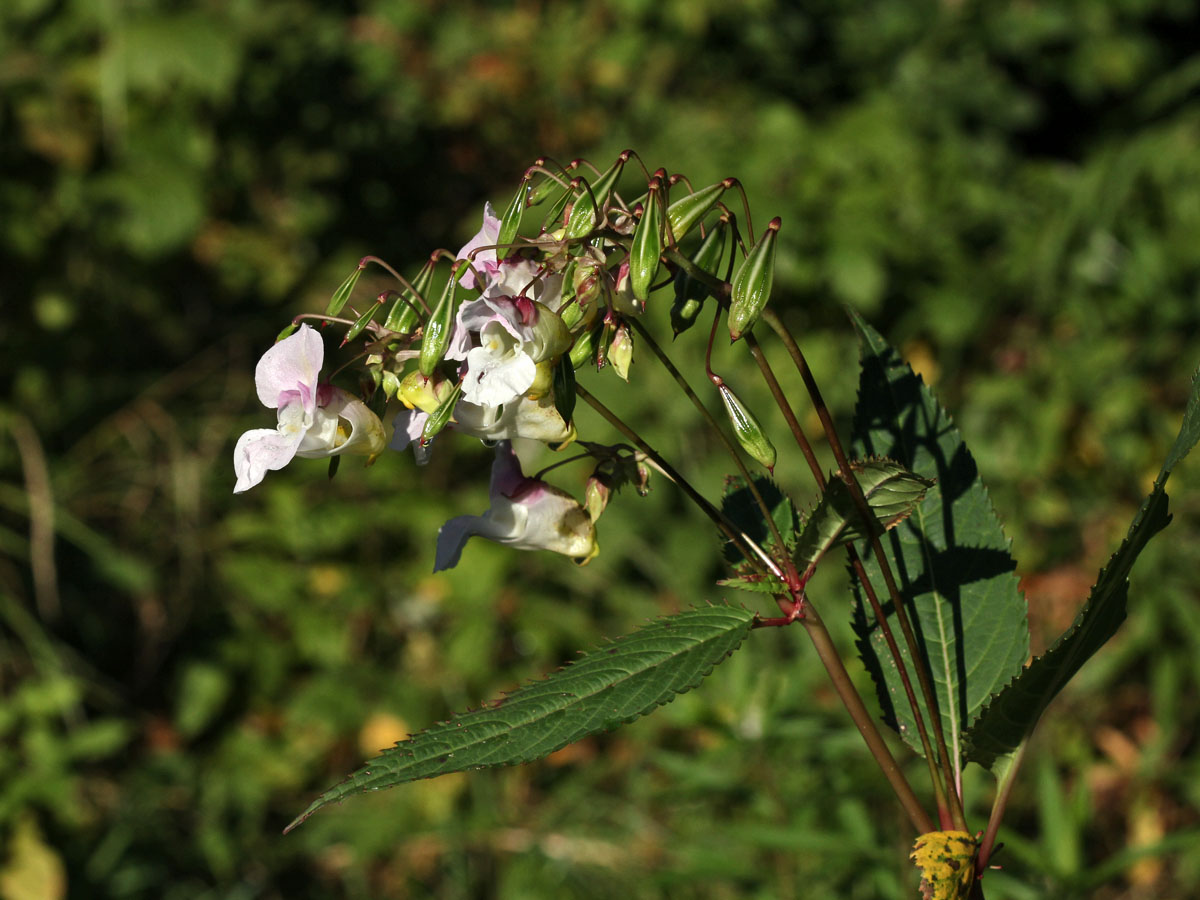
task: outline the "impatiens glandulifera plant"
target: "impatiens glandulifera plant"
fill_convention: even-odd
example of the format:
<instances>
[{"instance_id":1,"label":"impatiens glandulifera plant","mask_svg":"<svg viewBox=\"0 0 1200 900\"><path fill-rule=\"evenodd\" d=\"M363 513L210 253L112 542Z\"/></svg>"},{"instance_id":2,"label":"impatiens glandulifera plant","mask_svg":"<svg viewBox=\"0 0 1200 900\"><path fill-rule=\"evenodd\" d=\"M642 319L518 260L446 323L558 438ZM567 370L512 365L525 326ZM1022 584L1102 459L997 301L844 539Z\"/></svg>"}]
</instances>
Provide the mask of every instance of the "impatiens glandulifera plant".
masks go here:
<instances>
[{"instance_id":1,"label":"impatiens glandulifera plant","mask_svg":"<svg viewBox=\"0 0 1200 900\"><path fill-rule=\"evenodd\" d=\"M436 570L456 566L470 536L479 536L524 550L551 550L584 563L598 552L597 520L622 485L644 495L652 471L666 477L716 527L729 573L720 586L745 591L751 606L720 602L667 615L494 702L413 735L317 798L287 830L330 802L421 778L539 759L572 742L642 716L695 686L760 628L800 627L917 834L913 853L924 898L979 898L1006 802L1031 733L1050 701L1125 619L1129 572L1148 540L1169 523L1165 486L1171 470L1200 438L1199 374L1177 439L1133 523L1069 629L1041 656L1030 661L1027 616L1006 538L964 439L921 379L868 323L849 313L862 350L858 400L849 439L840 437L801 347L770 304L779 218L754 242L748 202L735 178L694 190L683 176L648 170L627 150L604 173L582 160L563 167L543 158L529 168L501 218L487 205L481 229L458 253L436 250L411 281L371 256L338 288L325 312L299 316L260 361L255 376L259 399L277 412L278 427L244 433L235 450L236 492L247 490L294 458L360 453L373 460L387 443L376 410L393 408L391 447L426 461L443 430L496 446L488 511L451 518L437 536ZM727 452L734 472L720 485L697 485L582 383L585 375L636 382L638 366L661 365ZM927 765L926 800L912 787L850 677L817 607L843 598L811 598L806 590L817 567L831 557L848 563L847 595L860 657L874 681L883 719ZM712 365L712 345L723 326L764 381L788 428L775 437ZM818 420L837 469L825 472L800 421L800 410L758 344L763 329L781 342ZM705 366L697 388L675 364L644 313L669 294L674 295L669 318L675 338L704 322ZM593 467L581 500L545 480L557 464L526 477L511 442L537 441ZM318 381L324 353L322 338L305 320L340 325L357 348L357 394ZM963 768L982 765L998 782L988 822L968 822L963 809ZM813 495L797 505L768 475L787 451L799 453L815 484ZM361 271L372 262L385 267L399 286L356 309L352 296ZM578 436L573 414L579 401L593 409L613 433Z\"/></svg>"}]
</instances>

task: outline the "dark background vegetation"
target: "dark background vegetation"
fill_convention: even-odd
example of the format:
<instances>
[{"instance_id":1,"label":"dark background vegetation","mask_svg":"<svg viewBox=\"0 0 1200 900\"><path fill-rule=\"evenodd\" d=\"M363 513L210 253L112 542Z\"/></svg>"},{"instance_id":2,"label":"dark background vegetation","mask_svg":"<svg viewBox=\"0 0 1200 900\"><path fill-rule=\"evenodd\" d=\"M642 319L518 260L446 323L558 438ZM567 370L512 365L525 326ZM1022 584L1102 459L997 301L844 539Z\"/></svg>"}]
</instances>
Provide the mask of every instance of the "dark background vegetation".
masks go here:
<instances>
[{"instance_id":1,"label":"dark background vegetation","mask_svg":"<svg viewBox=\"0 0 1200 900\"><path fill-rule=\"evenodd\" d=\"M229 456L237 433L270 422L252 393L253 362L292 314L318 309L360 256L376 252L411 273L433 246L456 247L475 230L484 198L503 203L535 156L607 160L626 147L703 185L734 174L746 184L759 220L784 217L775 302L798 333L843 421L854 403L856 350L840 304L857 307L910 358L954 413L1013 538L1038 650L1067 625L1124 530L1173 438L1200 349L1200 19L1191 0L1038 3L652 0L573 2L9 0L0 5L0 842L0 897L14 898L737 897L913 897L906 826L798 630L758 634L701 688L633 726L568 748L540 764L416 783L325 811L287 838L279 830L314 795L393 740L563 663L578 649L685 605L716 599L716 536L661 480L648 500L623 494L601 523L602 556L583 571L558 558L472 543L459 570L430 577L434 532L446 516L483 509L488 452L468 441L447 442L427 471L392 453L367 470L348 462L331 485L320 462L301 462L236 498ZM988 898L1193 896L1200 892L1198 513L1192 463L1171 482L1176 519L1135 571L1130 622L1052 709L1017 788ZM724 467L647 358L614 401L711 493ZM813 596L845 641L850 597L842 572L828 571ZM969 772L973 823L983 828L991 779ZM803 497L802 464L788 455L779 476ZM750 381L743 357L728 355L727 375Z\"/></svg>"}]
</instances>

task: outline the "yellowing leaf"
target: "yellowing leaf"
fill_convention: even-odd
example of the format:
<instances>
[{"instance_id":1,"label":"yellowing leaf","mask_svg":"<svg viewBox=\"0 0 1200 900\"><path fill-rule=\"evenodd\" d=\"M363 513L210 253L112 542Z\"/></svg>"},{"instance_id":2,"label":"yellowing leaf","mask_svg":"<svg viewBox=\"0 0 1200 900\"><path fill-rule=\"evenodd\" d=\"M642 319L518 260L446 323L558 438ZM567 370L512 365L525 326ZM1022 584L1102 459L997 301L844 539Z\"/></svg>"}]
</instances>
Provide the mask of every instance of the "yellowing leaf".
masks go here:
<instances>
[{"instance_id":1,"label":"yellowing leaf","mask_svg":"<svg viewBox=\"0 0 1200 900\"><path fill-rule=\"evenodd\" d=\"M918 837L910 856L922 873L920 888L922 900L966 900L970 893L974 877L975 859L978 846L972 835L959 831L929 832Z\"/></svg>"}]
</instances>

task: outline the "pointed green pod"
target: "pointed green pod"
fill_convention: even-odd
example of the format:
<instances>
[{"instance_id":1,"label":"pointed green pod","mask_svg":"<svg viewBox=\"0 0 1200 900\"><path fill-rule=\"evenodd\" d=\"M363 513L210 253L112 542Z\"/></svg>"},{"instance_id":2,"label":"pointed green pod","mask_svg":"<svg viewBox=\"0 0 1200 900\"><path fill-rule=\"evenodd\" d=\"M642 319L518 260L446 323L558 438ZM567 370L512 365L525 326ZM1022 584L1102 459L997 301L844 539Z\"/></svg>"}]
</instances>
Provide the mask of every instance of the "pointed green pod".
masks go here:
<instances>
[{"instance_id":1,"label":"pointed green pod","mask_svg":"<svg viewBox=\"0 0 1200 900\"><path fill-rule=\"evenodd\" d=\"M728 178L722 181L687 195L671 203L667 209L667 220L673 239L678 242L711 210L723 193L736 183L736 179Z\"/></svg>"},{"instance_id":2,"label":"pointed green pod","mask_svg":"<svg viewBox=\"0 0 1200 900\"><path fill-rule=\"evenodd\" d=\"M577 399L574 367L568 358L564 357L559 359L554 368L553 379L553 393L555 409L561 417L564 423L570 424Z\"/></svg>"},{"instance_id":3,"label":"pointed green pod","mask_svg":"<svg viewBox=\"0 0 1200 900\"><path fill-rule=\"evenodd\" d=\"M373 303L359 316L348 330L340 346L344 346L359 335L374 318L391 292L387 290L378 296L377 300Z\"/></svg>"},{"instance_id":4,"label":"pointed green pod","mask_svg":"<svg viewBox=\"0 0 1200 900\"><path fill-rule=\"evenodd\" d=\"M647 300L663 248L662 178L657 172L649 186L642 217L635 229L629 256L629 272L631 289L635 298L643 302Z\"/></svg>"},{"instance_id":5,"label":"pointed green pod","mask_svg":"<svg viewBox=\"0 0 1200 900\"><path fill-rule=\"evenodd\" d=\"M680 271L674 280L675 299L670 312L672 327L676 337L694 324L710 289L702 282L693 278L684 271ZM709 232L691 260L696 267L715 276L725 251L728 219L722 218Z\"/></svg>"},{"instance_id":6,"label":"pointed green pod","mask_svg":"<svg viewBox=\"0 0 1200 900\"><path fill-rule=\"evenodd\" d=\"M458 382L448 397L434 412L429 415L422 432L421 441L422 445L426 444L436 436L451 420L454 409L463 391L462 384Z\"/></svg>"},{"instance_id":7,"label":"pointed green pod","mask_svg":"<svg viewBox=\"0 0 1200 900\"><path fill-rule=\"evenodd\" d=\"M632 152L626 149L617 159L609 169L598 177L595 182L589 185L583 178L577 178L573 184L580 182L582 187L569 216L564 236L567 239L576 239L584 237L601 224L601 216L610 195Z\"/></svg>"},{"instance_id":8,"label":"pointed green pod","mask_svg":"<svg viewBox=\"0 0 1200 900\"><path fill-rule=\"evenodd\" d=\"M504 260L511 249L508 245L512 243L518 232L527 197L529 192L528 179L523 179L516 193L501 218L498 233L496 255L498 261Z\"/></svg>"},{"instance_id":9,"label":"pointed green pod","mask_svg":"<svg viewBox=\"0 0 1200 900\"><path fill-rule=\"evenodd\" d=\"M564 212L567 204L574 193L569 187L563 189L561 194L555 201L542 223L542 229L550 233L554 233L562 228Z\"/></svg>"},{"instance_id":10,"label":"pointed green pod","mask_svg":"<svg viewBox=\"0 0 1200 900\"><path fill-rule=\"evenodd\" d=\"M573 368L577 369L586 363L593 360L597 344L597 338L602 325L586 330L579 334L570 350L569 357Z\"/></svg>"},{"instance_id":11,"label":"pointed green pod","mask_svg":"<svg viewBox=\"0 0 1200 900\"><path fill-rule=\"evenodd\" d=\"M749 455L769 470L773 470L776 460L776 449L755 417L731 389L722 382L716 385L723 401L735 433L740 444Z\"/></svg>"},{"instance_id":12,"label":"pointed green pod","mask_svg":"<svg viewBox=\"0 0 1200 900\"><path fill-rule=\"evenodd\" d=\"M418 369L424 377L430 377L443 358L453 329L456 309L457 290L459 285L458 272L459 267L457 264L452 267L450 276L443 291L426 324L420 350Z\"/></svg>"},{"instance_id":13,"label":"pointed green pod","mask_svg":"<svg viewBox=\"0 0 1200 900\"><path fill-rule=\"evenodd\" d=\"M361 275L367 264L365 257L353 272L335 291L325 311L325 315L330 316L338 315L349 299Z\"/></svg>"},{"instance_id":14,"label":"pointed green pod","mask_svg":"<svg viewBox=\"0 0 1200 900\"><path fill-rule=\"evenodd\" d=\"M383 326L390 331L400 334L408 334L413 331L421 317L421 304L416 294L405 288L392 306ZM436 261L431 258L425 264L414 279L410 282L413 289L423 297L428 294Z\"/></svg>"},{"instance_id":15,"label":"pointed green pod","mask_svg":"<svg viewBox=\"0 0 1200 900\"><path fill-rule=\"evenodd\" d=\"M279 333L275 339L276 344L277 343L292 334L298 329L300 323L296 321L293 321L283 328Z\"/></svg>"},{"instance_id":16,"label":"pointed green pod","mask_svg":"<svg viewBox=\"0 0 1200 900\"><path fill-rule=\"evenodd\" d=\"M751 251L737 271L733 280L728 322L731 340L736 341L754 325L769 299L772 288L778 230L782 227L780 218L776 217L770 222L764 235Z\"/></svg>"}]
</instances>

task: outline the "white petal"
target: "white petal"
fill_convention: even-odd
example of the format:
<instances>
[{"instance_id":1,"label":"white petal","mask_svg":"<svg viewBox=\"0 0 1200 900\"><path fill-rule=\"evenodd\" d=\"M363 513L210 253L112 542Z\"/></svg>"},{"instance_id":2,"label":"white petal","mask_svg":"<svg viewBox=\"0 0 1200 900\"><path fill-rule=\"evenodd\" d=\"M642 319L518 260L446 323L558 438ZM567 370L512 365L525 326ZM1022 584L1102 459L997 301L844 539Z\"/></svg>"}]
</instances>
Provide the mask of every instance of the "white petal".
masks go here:
<instances>
[{"instance_id":1,"label":"white petal","mask_svg":"<svg viewBox=\"0 0 1200 900\"><path fill-rule=\"evenodd\" d=\"M268 470L279 470L289 463L295 455L303 434L285 435L274 429L254 429L241 435L234 449L234 466L237 479L233 492L241 493L260 483Z\"/></svg>"},{"instance_id":2,"label":"white petal","mask_svg":"<svg viewBox=\"0 0 1200 900\"><path fill-rule=\"evenodd\" d=\"M514 400L523 394L533 383L536 376L536 366L532 359L522 352L509 352L499 356L493 354L488 348L480 347L471 350L467 356L468 372L463 382L463 397L469 402L485 406L498 406Z\"/></svg>"},{"instance_id":3,"label":"white petal","mask_svg":"<svg viewBox=\"0 0 1200 900\"><path fill-rule=\"evenodd\" d=\"M261 358L256 366L255 381L258 396L263 405L269 408L277 408L280 394L287 391L297 391L303 386L311 392L315 392L320 369L323 363L323 343L319 334L307 324L302 324L297 332L274 345Z\"/></svg>"}]
</instances>

